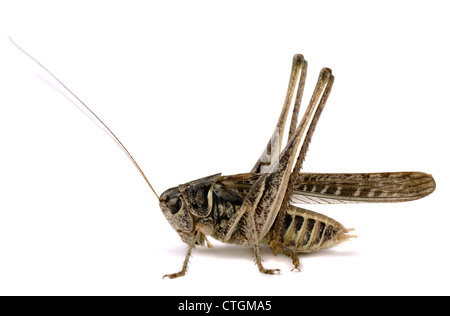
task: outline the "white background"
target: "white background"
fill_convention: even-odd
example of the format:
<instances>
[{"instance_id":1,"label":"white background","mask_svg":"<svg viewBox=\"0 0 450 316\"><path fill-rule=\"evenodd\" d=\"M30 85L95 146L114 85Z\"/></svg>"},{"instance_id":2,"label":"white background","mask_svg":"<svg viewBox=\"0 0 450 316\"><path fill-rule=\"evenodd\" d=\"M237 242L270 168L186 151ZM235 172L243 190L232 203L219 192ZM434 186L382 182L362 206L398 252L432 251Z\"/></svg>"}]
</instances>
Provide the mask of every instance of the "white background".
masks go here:
<instances>
[{"instance_id":1,"label":"white background","mask_svg":"<svg viewBox=\"0 0 450 316\"><path fill-rule=\"evenodd\" d=\"M378 295L449 294L449 208L448 203L449 159L448 148L449 126L449 9L444 1L378 1L370 3L357 1L277 1L163 1L2 1L0 12L0 151L0 294L87 295ZM337 81L316 131L304 167L304 171L331 172L422 171L433 174L438 185L435 193L424 199L403 204L315 206L309 208L326 214L354 229L359 238L330 250L300 257L302 272L292 272L290 259L282 255L275 257L266 249L262 251L265 267L282 269L281 276L261 275L254 264L251 250L215 243L214 249L196 248L186 277L174 280L162 279L162 275L180 270L187 249L160 212L157 200L121 150L61 93L62 88L9 42L8 35L48 67L108 124L138 161L159 194L170 187L219 172L226 174L249 172L270 137L284 99L293 53L302 53L309 62L305 99L309 96L321 67L331 67Z\"/></svg>"}]
</instances>

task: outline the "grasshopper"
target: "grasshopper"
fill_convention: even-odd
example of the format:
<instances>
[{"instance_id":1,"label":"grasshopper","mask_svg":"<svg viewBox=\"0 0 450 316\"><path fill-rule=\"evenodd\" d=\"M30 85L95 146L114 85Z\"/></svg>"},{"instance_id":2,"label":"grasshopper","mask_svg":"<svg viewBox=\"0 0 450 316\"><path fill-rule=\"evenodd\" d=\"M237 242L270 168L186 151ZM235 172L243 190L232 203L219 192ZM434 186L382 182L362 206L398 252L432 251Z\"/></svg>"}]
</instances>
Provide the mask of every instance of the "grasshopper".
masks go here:
<instances>
[{"instance_id":1,"label":"grasshopper","mask_svg":"<svg viewBox=\"0 0 450 316\"><path fill-rule=\"evenodd\" d=\"M294 55L286 97L273 134L263 152L249 173L223 176L219 173L192 181L169 189L158 195L137 163L122 143L94 112L45 67L11 40L13 44L45 70L87 109L104 128L130 159L158 199L161 210L172 227L189 247L181 269L178 273L167 274L162 277L175 278L185 275L192 250L197 245L212 247L207 239L207 235L222 242L252 248L256 264L260 272L267 274L279 273L280 269L268 269L263 266L260 254L260 245L266 245L272 249L275 256L280 251L291 258L295 270L299 271L300 264L298 254L316 251L335 246L344 241L356 236L348 234L354 229L347 229L340 223L324 215L298 207L291 204L323 204L368 202L375 203L412 201L427 196L435 190L435 181L431 175L421 172L350 173L300 173L314 131L332 89L334 78L329 68L322 69L308 105L300 122L298 122L300 106L303 95L307 71L307 62L301 54ZM296 85L297 89L286 145L281 151L286 124Z\"/></svg>"}]
</instances>

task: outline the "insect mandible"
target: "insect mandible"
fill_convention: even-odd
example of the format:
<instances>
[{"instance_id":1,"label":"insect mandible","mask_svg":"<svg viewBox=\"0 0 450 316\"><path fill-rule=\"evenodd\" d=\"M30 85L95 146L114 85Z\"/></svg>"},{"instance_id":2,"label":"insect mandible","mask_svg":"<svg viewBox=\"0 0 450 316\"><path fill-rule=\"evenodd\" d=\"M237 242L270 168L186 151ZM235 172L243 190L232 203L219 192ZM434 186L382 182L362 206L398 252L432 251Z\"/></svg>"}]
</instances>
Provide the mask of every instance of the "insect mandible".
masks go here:
<instances>
[{"instance_id":1,"label":"insect mandible","mask_svg":"<svg viewBox=\"0 0 450 316\"><path fill-rule=\"evenodd\" d=\"M15 46L39 65L57 81L87 109L124 151L143 177L159 201L160 208L171 226L189 247L181 269L178 273L167 274L162 277L176 278L185 275L192 250L197 245L212 247L207 239L207 235L222 242L253 249L256 264L260 272L268 274L279 273L280 269L267 269L263 266L260 254L260 245L266 245L273 250L274 255L281 251L292 259L294 270L299 270L298 254L316 251L332 247L355 236L347 234L353 229L346 229L343 225L327 216L292 205L293 204L325 204L366 202L370 203L399 202L415 200L427 196L435 190L436 185L432 175L421 172L349 173L300 173L313 133L332 89L334 78L329 68L322 69L308 105L300 122L298 122L300 105L302 100L307 70L307 62L301 54L294 55L288 87L284 103L273 134L259 159L248 173L224 176L219 173L176 186L165 191L159 196L135 160L122 143L94 112L45 67L10 39ZM282 150L282 140L296 85L297 90L288 132L287 143Z\"/></svg>"}]
</instances>

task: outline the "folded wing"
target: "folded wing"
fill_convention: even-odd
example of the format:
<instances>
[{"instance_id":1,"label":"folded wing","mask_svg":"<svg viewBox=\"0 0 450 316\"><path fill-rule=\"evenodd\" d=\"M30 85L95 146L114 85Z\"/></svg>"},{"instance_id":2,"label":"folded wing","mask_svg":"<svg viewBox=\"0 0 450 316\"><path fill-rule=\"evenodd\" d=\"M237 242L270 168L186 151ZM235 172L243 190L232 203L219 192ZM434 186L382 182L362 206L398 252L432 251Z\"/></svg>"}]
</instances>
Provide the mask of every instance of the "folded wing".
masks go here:
<instances>
[{"instance_id":1,"label":"folded wing","mask_svg":"<svg viewBox=\"0 0 450 316\"><path fill-rule=\"evenodd\" d=\"M374 203L401 202L415 200L426 196L432 193L435 189L436 184L432 176L428 174L420 172L388 172L385 173L300 173L294 187L294 192L291 198L292 203L307 204L327 204L350 203Z\"/></svg>"}]
</instances>

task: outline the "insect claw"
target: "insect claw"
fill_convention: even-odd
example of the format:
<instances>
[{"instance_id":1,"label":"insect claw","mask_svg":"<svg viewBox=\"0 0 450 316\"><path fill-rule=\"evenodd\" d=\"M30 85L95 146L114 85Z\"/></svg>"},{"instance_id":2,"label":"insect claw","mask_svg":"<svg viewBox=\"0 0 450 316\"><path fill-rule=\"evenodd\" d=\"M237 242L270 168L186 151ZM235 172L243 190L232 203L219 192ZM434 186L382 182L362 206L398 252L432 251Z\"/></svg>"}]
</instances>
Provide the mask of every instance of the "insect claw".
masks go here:
<instances>
[{"instance_id":1,"label":"insect claw","mask_svg":"<svg viewBox=\"0 0 450 316\"><path fill-rule=\"evenodd\" d=\"M262 266L263 265L258 265L259 270L261 273L268 274L272 275L277 274L279 275L281 270L279 269L267 269Z\"/></svg>"},{"instance_id":2,"label":"insect claw","mask_svg":"<svg viewBox=\"0 0 450 316\"><path fill-rule=\"evenodd\" d=\"M281 272L281 270L279 269L262 269L264 270L259 270L263 273L272 275L277 274L279 275Z\"/></svg>"},{"instance_id":3,"label":"insect claw","mask_svg":"<svg viewBox=\"0 0 450 316\"><path fill-rule=\"evenodd\" d=\"M183 276L185 275L185 271L181 271L177 273L163 275L162 279L163 277L163 279L167 277L171 279L172 279Z\"/></svg>"}]
</instances>

